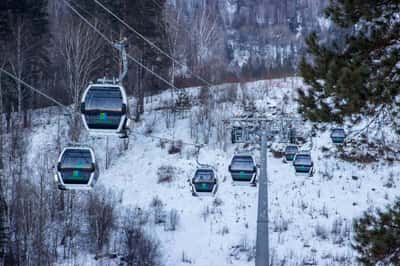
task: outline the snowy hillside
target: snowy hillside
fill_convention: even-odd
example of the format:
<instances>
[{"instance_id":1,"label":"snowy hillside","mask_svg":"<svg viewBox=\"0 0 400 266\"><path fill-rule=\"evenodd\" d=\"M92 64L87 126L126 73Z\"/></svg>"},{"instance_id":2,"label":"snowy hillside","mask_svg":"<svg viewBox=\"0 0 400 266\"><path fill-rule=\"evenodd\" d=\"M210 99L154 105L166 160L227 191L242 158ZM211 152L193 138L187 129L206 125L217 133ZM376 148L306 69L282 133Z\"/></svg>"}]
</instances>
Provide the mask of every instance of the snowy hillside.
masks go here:
<instances>
[{"instance_id":1,"label":"snowy hillside","mask_svg":"<svg viewBox=\"0 0 400 266\"><path fill-rule=\"evenodd\" d=\"M179 219L176 230L170 230L165 223L149 228L149 232L159 239L166 266L190 265L203 266L239 265L243 266L254 265L254 248L256 236L257 187L243 186L232 186L228 166L233 155L242 146L230 144L230 134L221 121L243 111L243 105L253 104L261 114L269 114L282 109L286 112L296 112L295 88L302 85L299 79L289 79L260 81L244 84L226 84L210 90L216 101L196 105L184 118L176 117L175 126L167 128L167 124L174 125L161 107L169 100L170 92L148 98L142 122L134 125L134 131L141 134L132 133L127 150L118 152L122 145L121 140L108 137L112 156L110 168L105 169L106 139L86 137L86 144L91 145L100 159L101 175L95 190L102 186L115 189L121 196L123 205L148 209L156 197L160 200L166 213L176 209ZM328 124L326 131L319 130L313 140L312 155L316 170L314 177L296 176L292 165L283 163L281 158L277 158L270 152L268 156L270 239L270 252L273 265L355 265L355 252L351 249L352 219L370 208L383 206L391 202L397 195L400 169L396 162L390 164L383 161L369 164L361 164L342 161L334 156L338 148L331 143ZM219 187L215 197L192 197L187 180L192 177L197 166L194 146L184 143L206 143L208 139L208 145L200 150L199 161L214 166L217 170ZM57 127L57 116L48 121L39 115L34 124L28 157L32 165L37 155L55 142L54 137ZM168 154L168 148L170 144L152 136L181 140L184 144L180 153ZM159 182L158 172L161 166L172 166L173 176L169 182ZM194 88L189 90L193 96L205 93ZM258 160L260 152L256 149L252 152ZM240 86L237 94L231 91Z\"/></svg>"}]
</instances>

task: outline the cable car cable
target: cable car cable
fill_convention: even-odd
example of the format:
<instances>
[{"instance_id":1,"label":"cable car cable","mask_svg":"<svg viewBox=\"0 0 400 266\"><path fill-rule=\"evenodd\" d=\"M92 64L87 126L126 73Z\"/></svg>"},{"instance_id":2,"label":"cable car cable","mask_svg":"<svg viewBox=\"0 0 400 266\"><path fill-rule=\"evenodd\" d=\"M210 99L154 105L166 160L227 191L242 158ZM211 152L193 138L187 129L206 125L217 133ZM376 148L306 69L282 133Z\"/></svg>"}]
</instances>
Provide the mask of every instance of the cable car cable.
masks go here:
<instances>
[{"instance_id":1,"label":"cable car cable","mask_svg":"<svg viewBox=\"0 0 400 266\"><path fill-rule=\"evenodd\" d=\"M93 0L95 3L102 7L102 8L116 19L122 24L146 42L151 46L167 57L171 60L175 62L177 64L183 67L187 68L189 73L208 86L213 86L212 84L203 78L196 74L191 70L190 70L186 64L182 63L170 55L165 51L159 47L131 26L104 5L99 1L97 0Z\"/></svg>"},{"instance_id":2,"label":"cable car cable","mask_svg":"<svg viewBox=\"0 0 400 266\"><path fill-rule=\"evenodd\" d=\"M161 5L161 4L156 1L158 0L151 0L155 5L161 9L165 8ZM179 30L177 26L172 24L168 24L168 22L165 23L169 25L168 26L172 27L173 29L177 31ZM177 19L173 18L170 18L172 22L177 23L175 24L180 24ZM187 33L189 32L186 28L182 27L181 29ZM168 5L170 5L170 3L165 3Z\"/></svg>"},{"instance_id":3,"label":"cable car cable","mask_svg":"<svg viewBox=\"0 0 400 266\"><path fill-rule=\"evenodd\" d=\"M81 5L76 2L74 2L75 7L82 11L93 20L96 22L94 23L101 25L102 27L105 31L109 31L112 35L113 36L120 36L120 32L118 32L111 27L111 25L109 25L104 22L103 23L101 19L96 18L96 16L92 14L94 12L91 12L87 9ZM126 41L127 42L131 41L132 37L131 38L127 38Z\"/></svg>"},{"instance_id":4,"label":"cable car cable","mask_svg":"<svg viewBox=\"0 0 400 266\"><path fill-rule=\"evenodd\" d=\"M92 13L94 12L91 12L82 6L78 4L75 2L74 4L78 9L82 11L88 16L95 20L96 24L98 23L100 25L105 29L107 28L107 31L110 31L110 33L116 36L119 36L120 34L120 33L110 27L110 25L106 25L101 19L97 19Z\"/></svg>"},{"instance_id":5,"label":"cable car cable","mask_svg":"<svg viewBox=\"0 0 400 266\"><path fill-rule=\"evenodd\" d=\"M0 68L1 73L2 72L13 79L20 82L22 84L28 88L42 96L59 106L67 110L68 110L69 113L74 113L74 111L70 109L71 108L63 104L57 100L43 92L35 88L29 84L19 78L11 73L2 68Z\"/></svg>"},{"instance_id":6,"label":"cable car cable","mask_svg":"<svg viewBox=\"0 0 400 266\"><path fill-rule=\"evenodd\" d=\"M112 41L89 21L75 8L66 0L62 0L67 6L68 7L89 26L106 41L113 47L115 48L114 46L114 42ZM165 83L171 87L176 90L178 90L178 88L174 86L174 85L164 78L150 69L150 68L144 65L138 60L132 56L128 54L127 53L127 57L146 70Z\"/></svg>"},{"instance_id":7,"label":"cable car cable","mask_svg":"<svg viewBox=\"0 0 400 266\"><path fill-rule=\"evenodd\" d=\"M197 145L196 148L196 162L199 168L207 168L212 169L216 171L215 167L212 166L208 164L204 164L199 161L200 151L202 148L206 146L205 144L203 145Z\"/></svg>"},{"instance_id":8,"label":"cable car cable","mask_svg":"<svg viewBox=\"0 0 400 266\"><path fill-rule=\"evenodd\" d=\"M155 0L151 0L158 8L163 9L163 6Z\"/></svg>"}]
</instances>

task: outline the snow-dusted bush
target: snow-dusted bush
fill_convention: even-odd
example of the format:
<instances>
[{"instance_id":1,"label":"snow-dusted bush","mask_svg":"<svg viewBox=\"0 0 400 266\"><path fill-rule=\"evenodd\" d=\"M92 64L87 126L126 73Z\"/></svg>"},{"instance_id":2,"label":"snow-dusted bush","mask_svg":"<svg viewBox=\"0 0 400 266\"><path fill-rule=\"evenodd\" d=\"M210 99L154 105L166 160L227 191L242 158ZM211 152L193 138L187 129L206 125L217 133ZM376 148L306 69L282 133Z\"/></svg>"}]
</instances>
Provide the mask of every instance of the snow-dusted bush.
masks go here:
<instances>
[{"instance_id":1,"label":"snow-dusted bush","mask_svg":"<svg viewBox=\"0 0 400 266\"><path fill-rule=\"evenodd\" d=\"M181 140L177 140L177 141L172 142L168 148L168 153L171 154L176 154L181 152L183 146L183 142Z\"/></svg>"},{"instance_id":2,"label":"snow-dusted bush","mask_svg":"<svg viewBox=\"0 0 400 266\"><path fill-rule=\"evenodd\" d=\"M130 218L129 218L136 227L142 227L148 224L150 217L149 217L151 213L150 212L149 210L142 209L141 207L136 206L134 207L125 208L124 210L125 212L125 217L128 213L130 216ZM127 220L126 216L124 219L126 218Z\"/></svg>"},{"instance_id":3,"label":"snow-dusted bush","mask_svg":"<svg viewBox=\"0 0 400 266\"><path fill-rule=\"evenodd\" d=\"M324 216L326 218L330 217L329 216L329 212L327 207L325 203L324 203L321 209L320 210L320 215Z\"/></svg>"},{"instance_id":4,"label":"snow-dusted bush","mask_svg":"<svg viewBox=\"0 0 400 266\"><path fill-rule=\"evenodd\" d=\"M117 218L116 209L118 203L118 199L116 194L114 190L102 188L100 186L95 193L90 194L88 199L87 208L88 219L90 226L89 228L90 232L90 236L96 246L96 253L101 252L103 248L109 241L110 235L115 227Z\"/></svg>"},{"instance_id":5,"label":"snow-dusted bush","mask_svg":"<svg viewBox=\"0 0 400 266\"><path fill-rule=\"evenodd\" d=\"M206 208L205 206L201 212L200 216L202 217L204 221L208 221L207 220L211 213L210 207L208 206L206 206Z\"/></svg>"},{"instance_id":6,"label":"snow-dusted bush","mask_svg":"<svg viewBox=\"0 0 400 266\"><path fill-rule=\"evenodd\" d=\"M271 144L270 148L272 155L273 153L274 158L282 158L284 154L285 146L284 144L280 143L275 143L275 142Z\"/></svg>"},{"instance_id":7,"label":"snow-dusted bush","mask_svg":"<svg viewBox=\"0 0 400 266\"><path fill-rule=\"evenodd\" d=\"M384 183L384 187L389 188L397 187L396 186L394 178L394 174L395 173L391 172L390 171L389 176Z\"/></svg>"},{"instance_id":8,"label":"snow-dusted bush","mask_svg":"<svg viewBox=\"0 0 400 266\"><path fill-rule=\"evenodd\" d=\"M123 246L122 251L122 256L121 260L129 265L138 265L157 266L162 265L162 258L160 249L160 245L158 241L152 238L146 233L142 227L138 227L136 222L131 218L135 215L128 210L122 221L122 242Z\"/></svg>"},{"instance_id":9,"label":"snow-dusted bush","mask_svg":"<svg viewBox=\"0 0 400 266\"><path fill-rule=\"evenodd\" d=\"M289 220L284 218L280 215L280 216L274 218L273 221L273 231L276 232L280 232L278 233L284 232L288 230L289 222Z\"/></svg>"},{"instance_id":10,"label":"snow-dusted bush","mask_svg":"<svg viewBox=\"0 0 400 266\"><path fill-rule=\"evenodd\" d=\"M315 229L315 236L321 239L321 240L325 240L328 239L329 234L329 230L328 232L327 228L320 224L317 224L314 229Z\"/></svg>"},{"instance_id":11,"label":"snow-dusted bush","mask_svg":"<svg viewBox=\"0 0 400 266\"><path fill-rule=\"evenodd\" d=\"M166 144L169 142L163 139L160 139L158 145L156 145L162 149L165 149L166 145Z\"/></svg>"},{"instance_id":12,"label":"snow-dusted bush","mask_svg":"<svg viewBox=\"0 0 400 266\"><path fill-rule=\"evenodd\" d=\"M181 260L182 263L191 264L193 263L193 259L189 258L187 254L183 251L182 253Z\"/></svg>"},{"instance_id":13,"label":"snow-dusted bush","mask_svg":"<svg viewBox=\"0 0 400 266\"><path fill-rule=\"evenodd\" d=\"M173 181L174 179L175 174L176 170L173 166L169 165L163 165L159 167L157 171L157 178L158 176L157 182L160 183L168 183Z\"/></svg>"},{"instance_id":14,"label":"snow-dusted bush","mask_svg":"<svg viewBox=\"0 0 400 266\"><path fill-rule=\"evenodd\" d=\"M244 236L240 239L238 247L241 252L248 251L251 247L250 243L249 243L247 235Z\"/></svg>"},{"instance_id":15,"label":"snow-dusted bush","mask_svg":"<svg viewBox=\"0 0 400 266\"><path fill-rule=\"evenodd\" d=\"M180 216L179 215L178 211L175 209L171 209L168 213L166 221L164 225L164 230L167 231L174 231L176 230L179 223Z\"/></svg>"},{"instance_id":16,"label":"snow-dusted bush","mask_svg":"<svg viewBox=\"0 0 400 266\"><path fill-rule=\"evenodd\" d=\"M223 200L221 198L217 197L213 200L213 203L212 203L214 207L218 207L222 205L223 204Z\"/></svg>"},{"instance_id":17,"label":"snow-dusted bush","mask_svg":"<svg viewBox=\"0 0 400 266\"><path fill-rule=\"evenodd\" d=\"M232 247L231 250L230 256L234 258L235 260L239 260L245 258L248 262L254 259L256 254L255 249L255 243L251 244L248 239L247 235L244 235L240 240L238 244Z\"/></svg>"},{"instance_id":18,"label":"snow-dusted bush","mask_svg":"<svg viewBox=\"0 0 400 266\"><path fill-rule=\"evenodd\" d=\"M353 262L351 254L347 253L343 254L335 254L332 258L332 265L353 265Z\"/></svg>"},{"instance_id":19,"label":"snow-dusted bush","mask_svg":"<svg viewBox=\"0 0 400 266\"><path fill-rule=\"evenodd\" d=\"M223 236L227 234L229 234L230 231L228 226L224 225L217 233L222 235Z\"/></svg>"},{"instance_id":20,"label":"snow-dusted bush","mask_svg":"<svg viewBox=\"0 0 400 266\"><path fill-rule=\"evenodd\" d=\"M160 224L165 223L166 217L165 211L164 209L164 205L160 198L157 196L155 196L152 200L150 204L150 208L151 207L153 211L153 215L154 223L156 224Z\"/></svg>"},{"instance_id":21,"label":"snow-dusted bush","mask_svg":"<svg viewBox=\"0 0 400 266\"><path fill-rule=\"evenodd\" d=\"M349 239L351 230L349 222L340 217L337 217L333 222L331 231L332 239L333 243L339 245L343 245L345 241Z\"/></svg>"}]
</instances>

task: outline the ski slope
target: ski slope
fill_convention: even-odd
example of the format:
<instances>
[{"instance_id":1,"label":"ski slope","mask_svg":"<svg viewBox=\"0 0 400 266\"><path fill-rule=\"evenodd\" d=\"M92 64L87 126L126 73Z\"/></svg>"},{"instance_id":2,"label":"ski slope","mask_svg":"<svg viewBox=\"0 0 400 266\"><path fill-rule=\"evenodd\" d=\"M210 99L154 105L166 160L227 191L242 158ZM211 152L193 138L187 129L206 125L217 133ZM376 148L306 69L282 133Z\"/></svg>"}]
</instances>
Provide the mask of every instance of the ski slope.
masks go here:
<instances>
[{"instance_id":1,"label":"ski slope","mask_svg":"<svg viewBox=\"0 0 400 266\"><path fill-rule=\"evenodd\" d=\"M237 265L242 266L254 265L253 255L256 236L257 187L232 185L227 166L239 145L227 144L225 151L212 133L210 144L200 150L199 161L211 165L217 169L219 187L215 197L192 197L188 181L197 167L194 146L184 145L180 154L168 154L168 144L163 147L158 139L140 134L132 134L128 149L117 156L115 151L110 168L102 170L98 184L122 193L123 205L148 209L154 197L160 197L166 211L176 209L179 214L179 223L176 231L166 231L162 225L157 225L148 231L160 240L166 266L192 265L201 266ZM270 255L274 265L356 265L356 255L351 248L352 230L352 220L365 211L391 203L397 195L400 169L397 162L390 164L383 161L367 164L345 162L335 157L336 146L330 143L329 130L317 132L317 136L313 138L312 155L316 171L313 177L296 176L292 165L283 163L281 158L275 158L272 153L268 153ZM213 117L228 118L242 110L241 106L246 97L252 100L259 111L266 114L272 110L284 108L286 112L296 112L295 88L302 85L300 79L260 81L243 84L226 84L219 87L219 93L226 88L239 87L236 104L227 102L218 104L212 112ZM183 119L177 119L175 128L166 129L165 112L153 110L169 98L170 93L165 93L148 100L142 122L135 125L135 131L143 133L152 124L152 135L195 143L195 139L190 137L190 116ZM34 127L29 157L32 163L36 155L52 139L57 127L55 119L46 125ZM94 139L87 137L88 144L93 146L103 168L105 155L105 139ZM173 180L167 183L158 183L157 170L162 166L171 166L175 168ZM109 137L109 145L120 146L120 140ZM192 95L199 94L198 87L189 90ZM259 162L259 152L255 149L254 154ZM213 93L217 100L221 95ZM390 188L388 181L393 183Z\"/></svg>"}]
</instances>

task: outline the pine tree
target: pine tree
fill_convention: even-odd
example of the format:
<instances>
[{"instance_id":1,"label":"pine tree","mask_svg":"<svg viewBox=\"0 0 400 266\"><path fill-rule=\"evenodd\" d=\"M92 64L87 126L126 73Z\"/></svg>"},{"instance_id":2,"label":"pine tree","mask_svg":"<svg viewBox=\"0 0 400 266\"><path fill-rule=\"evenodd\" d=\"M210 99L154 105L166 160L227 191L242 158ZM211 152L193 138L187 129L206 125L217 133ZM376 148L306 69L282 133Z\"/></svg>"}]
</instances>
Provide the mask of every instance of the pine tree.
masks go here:
<instances>
[{"instance_id":1,"label":"pine tree","mask_svg":"<svg viewBox=\"0 0 400 266\"><path fill-rule=\"evenodd\" d=\"M356 242L353 247L360 255L357 260L366 265L377 265L377 263L381 263L383 265L400 265L400 199L398 199L393 206L388 207L385 211L377 210L377 213L365 213L362 217L355 221L354 226L355 237L354 238Z\"/></svg>"},{"instance_id":2,"label":"pine tree","mask_svg":"<svg viewBox=\"0 0 400 266\"><path fill-rule=\"evenodd\" d=\"M299 89L300 112L313 121L331 121L342 122L344 117L354 114L372 114L379 105L392 105L395 96L399 94L400 90L399 81L400 70L398 66L400 59L400 21L398 17L400 10L400 0L331 0L330 4L325 11L327 18L331 19L339 28L345 32L344 40L337 40L323 44L315 33L310 34L306 40L307 50L310 57L302 59L299 65L299 69L304 81L310 88L306 90Z\"/></svg>"}]
</instances>

